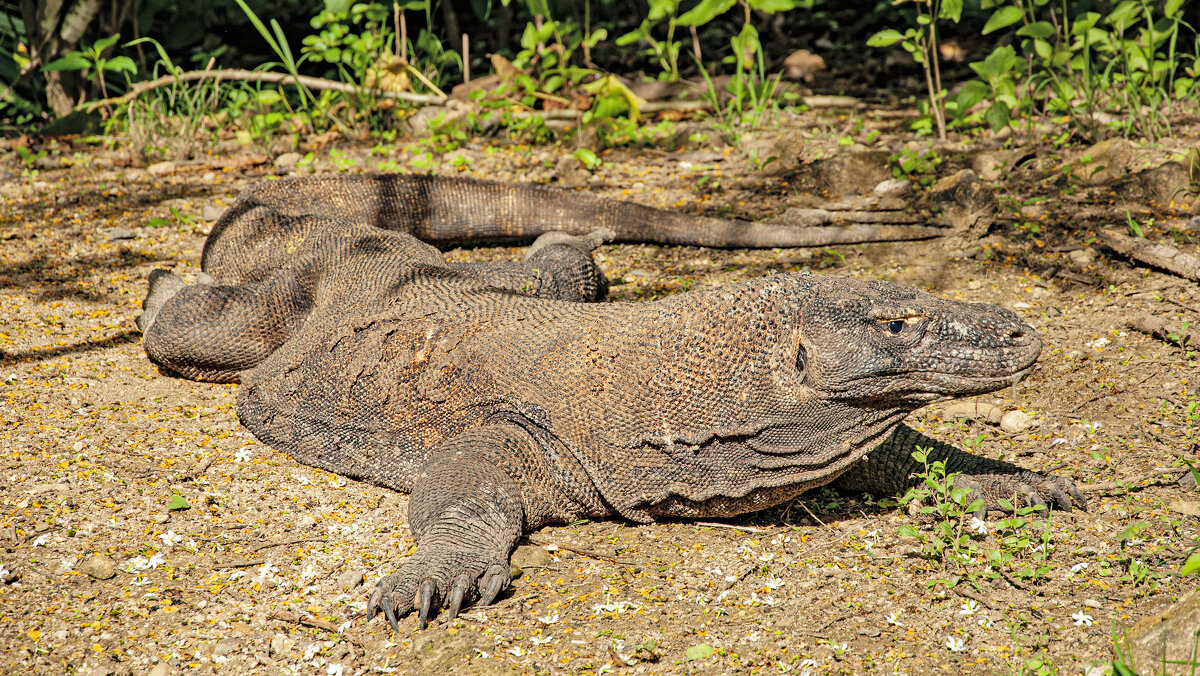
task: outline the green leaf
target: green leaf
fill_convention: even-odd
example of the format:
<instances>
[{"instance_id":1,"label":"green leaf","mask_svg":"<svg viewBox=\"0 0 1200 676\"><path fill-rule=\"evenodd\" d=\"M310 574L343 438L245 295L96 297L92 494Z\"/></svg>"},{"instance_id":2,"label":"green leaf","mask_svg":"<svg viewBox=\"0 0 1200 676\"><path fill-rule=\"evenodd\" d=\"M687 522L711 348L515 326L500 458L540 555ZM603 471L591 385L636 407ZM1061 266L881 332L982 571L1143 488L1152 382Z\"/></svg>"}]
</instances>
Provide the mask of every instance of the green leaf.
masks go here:
<instances>
[{"instance_id":1,"label":"green leaf","mask_svg":"<svg viewBox=\"0 0 1200 676\"><path fill-rule=\"evenodd\" d=\"M172 496L167 505L167 509L170 511L187 510L191 508L191 506L186 499L177 494Z\"/></svg>"},{"instance_id":2,"label":"green leaf","mask_svg":"<svg viewBox=\"0 0 1200 676\"><path fill-rule=\"evenodd\" d=\"M1021 20L1022 16L1020 8L1012 5L1007 5L996 11L988 20L981 32L985 35L995 31L1009 26Z\"/></svg>"},{"instance_id":3,"label":"green leaf","mask_svg":"<svg viewBox=\"0 0 1200 676\"><path fill-rule=\"evenodd\" d=\"M960 20L963 8L963 0L943 0L939 13L939 18L949 19L957 24Z\"/></svg>"},{"instance_id":4,"label":"green leaf","mask_svg":"<svg viewBox=\"0 0 1200 676\"><path fill-rule=\"evenodd\" d=\"M702 0L700 4L679 17L676 23L685 26L700 26L708 23L734 6L737 0Z\"/></svg>"},{"instance_id":5,"label":"green leaf","mask_svg":"<svg viewBox=\"0 0 1200 676\"><path fill-rule=\"evenodd\" d=\"M121 34L115 34L108 37L97 40L92 47L96 54L99 54L111 47L119 40Z\"/></svg>"},{"instance_id":6,"label":"green leaf","mask_svg":"<svg viewBox=\"0 0 1200 676\"><path fill-rule=\"evenodd\" d=\"M75 70L81 70L91 66L91 61L85 57L82 53L72 51L44 66L42 72L54 71Z\"/></svg>"},{"instance_id":7,"label":"green leaf","mask_svg":"<svg viewBox=\"0 0 1200 676\"><path fill-rule=\"evenodd\" d=\"M1009 107L1001 101L996 101L988 110L985 117L993 132L998 132L1009 124L1011 118L1010 117Z\"/></svg>"},{"instance_id":8,"label":"green leaf","mask_svg":"<svg viewBox=\"0 0 1200 676\"><path fill-rule=\"evenodd\" d=\"M1173 20L1178 15L1179 11L1183 4L1184 0L1167 0L1162 11L1166 17Z\"/></svg>"},{"instance_id":9,"label":"green leaf","mask_svg":"<svg viewBox=\"0 0 1200 676\"><path fill-rule=\"evenodd\" d=\"M1180 576L1185 576L1200 571L1200 549L1194 549L1190 554L1181 567L1180 572Z\"/></svg>"},{"instance_id":10,"label":"green leaf","mask_svg":"<svg viewBox=\"0 0 1200 676\"><path fill-rule=\"evenodd\" d=\"M647 34L642 27L639 28L620 36L615 39L615 44L619 46L626 46L640 40Z\"/></svg>"},{"instance_id":11,"label":"green leaf","mask_svg":"<svg viewBox=\"0 0 1200 676\"><path fill-rule=\"evenodd\" d=\"M769 14L795 9L795 3L791 0L746 0L752 9Z\"/></svg>"},{"instance_id":12,"label":"green leaf","mask_svg":"<svg viewBox=\"0 0 1200 676\"><path fill-rule=\"evenodd\" d=\"M893 29L884 29L871 36L867 41L867 45L871 47L888 47L904 39L904 35Z\"/></svg>"},{"instance_id":13,"label":"green leaf","mask_svg":"<svg viewBox=\"0 0 1200 676\"><path fill-rule=\"evenodd\" d=\"M1035 52L1041 59L1049 59L1052 54L1052 49L1050 45L1047 41L1040 39L1035 39L1033 42Z\"/></svg>"},{"instance_id":14,"label":"green leaf","mask_svg":"<svg viewBox=\"0 0 1200 676\"><path fill-rule=\"evenodd\" d=\"M117 56L104 61L104 70L116 72L127 72L135 75L137 71L137 66L131 58L126 56Z\"/></svg>"},{"instance_id":15,"label":"green leaf","mask_svg":"<svg viewBox=\"0 0 1200 676\"><path fill-rule=\"evenodd\" d=\"M707 644L700 644L688 648L685 652L685 661L694 661L704 659L713 655L714 651L713 647Z\"/></svg>"},{"instance_id":16,"label":"green leaf","mask_svg":"<svg viewBox=\"0 0 1200 676\"><path fill-rule=\"evenodd\" d=\"M1039 38L1044 40L1054 36L1056 32L1053 25L1046 21L1039 21L1034 23L1025 25L1018 29L1015 33L1019 36L1032 37Z\"/></svg>"},{"instance_id":17,"label":"green leaf","mask_svg":"<svg viewBox=\"0 0 1200 676\"><path fill-rule=\"evenodd\" d=\"M979 80L971 80L964 84L957 96L956 101L958 105L958 115L964 115L970 109L981 101L990 93L990 89L987 84Z\"/></svg>"},{"instance_id":18,"label":"green leaf","mask_svg":"<svg viewBox=\"0 0 1200 676\"><path fill-rule=\"evenodd\" d=\"M911 524L902 524L897 530L898 535L905 537L919 537L919 534L916 528Z\"/></svg>"},{"instance_id":19,"label":"green leaf","mask_svg":"<svg viewBox=\"0 0 1200 676\"><path fill-rule=\"evenodd\" d=\"M650 0L649 3L650 10L647 19L650 22L656 22L668 16L674 16L678 9L678 4L677 0Z\"/></svg>"}]
</instances>

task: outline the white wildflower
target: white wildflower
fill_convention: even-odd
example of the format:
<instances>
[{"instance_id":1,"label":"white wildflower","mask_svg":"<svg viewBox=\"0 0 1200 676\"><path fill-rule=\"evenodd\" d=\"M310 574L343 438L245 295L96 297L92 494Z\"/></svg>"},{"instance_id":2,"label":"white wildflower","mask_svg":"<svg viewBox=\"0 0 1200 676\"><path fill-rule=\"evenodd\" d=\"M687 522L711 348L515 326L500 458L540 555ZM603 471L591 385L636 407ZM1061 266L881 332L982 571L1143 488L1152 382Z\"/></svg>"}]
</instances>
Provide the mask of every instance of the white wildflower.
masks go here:
<instances>
[{"instance_id":1,"label":"white wildflower","mask_svg":"<svg viewBox=\"0 0 1200 676\"><path fill-rule=\"evenodd\" d=\"M978 621L978 625L986 629L992 629L994 625L994 621L987 617L981 617Z\"/></svg>"},{"instance_id":2,"label":"white wildflower","mask_svg":"<svg viewBox=\"0 0 1200 676\"><path fill-rule=\"evenodd\" d=\"M136 573L140 571L148 569L147 560L143 557L135 557L126 562L125 570L130 573Z\"/></svg>"},{"instance_id":3,"label":"white wildflower","mask_svg":"<svg viewBox=\"0 0 1200 676\"><path fill-rule=\"evenodd\" d=\"M530 641L536 646L547 645L556 640L555 637L549 636L531 636ZM557 616L555 616L555 620L557 621Z\"/></svg>"},{"instance_id":4,"label":"white wildflower","mask_svg":"<svg viewBox=\"0 0 1200 676\"><path fill-rule=\"evenodd\" d=\"M235 452L235 462L246 462L252 459L253 455L253 451L249 447L244 447Z\"/></svg>"},{"instance_id":5,"label":"white wildflower","mask_svg":"<svg viewBox=\"0 0 1200 676\"><path fill-rule=\"evenodd\" d=\"M962 604L958 615L967 616L973 615L979 610L979 606L977 602L973 600L968 600L966 603Z\"/></svg>"},{"instance_id":6,"label":"white wildflower","mask_svg":"<svg viewBox=\"0 0 1200 676\"><path fill-rule=\"evenodd\" d=\"M540 622L547 625L553 624L559 622L559 616L557 613L553 613L540 617L535 618Z\"/></svg>"},{"instance_id":7,"label":"white wildflower","mask_svg":"<svg viewBox=\"0 0 1200 676\"><path fill-rule=\"evenodd\" d=\"M330 676L343 676L344 667L340 664L329 664L326 669L326 673Z\"/></svg>"},{"instance_id":8,"label":"white wildflower","mask_svg":"<svg viewBox=\"0 0 1200 676\"><path fill-rule=\"evenodd\" d=\"M843 655L847 652L849 647L847 643L843 642L844 643L830 643L830 647L834 650L835 653L839 655Z\"/></svg>"},{"instance_id":9,"label":"white wildflower","mask_svg":"<svg viewBox=\"0 0 1200 676\"><path fill-rule=\"evenodd\" d=\"M889 625L900 626L904 626L898 619L898 612L892 612L887 616L886 621Z\"/></svg>"},{"instance_id":10,"label":"white wildflower","mask_svg":"<svg viewBox=\"0 0 1200 676\"><path fill-rule=\"evenodd\" d=\"M765 584L768 588L772 590L776 590L783 584L783 580L773 575L766 580Z\"/></svg>"},{"instance_id":11,"label":"white wildflower","mask_svg":"<svg viewBox=\"0 0 1200 676\"><path fill-rule=\"evenodd\" d=\"M519 646L515 646L507 651L508 653L516 657L522 657L528 653Z\"/></svg>"},{"instance_id":12,"label":"white wildflower","mask_svg":"<svg viewBox=\"0 0 1200 676\"><path fill-rule=\"evenodd\" d=\"M343 623L337 628L337 634L341 634L352 626L352 621L348 620Z\"/></svg>"},{"instance_id":13,"label":"white wildflower","mask_svg":"<svg viewBox=\"0 0 1200 676\"><path fill-rule=\"evenodd\" d=\"M947 637L945 644L946 648L952 652L964 652L966 648L964 640L960 637Z\"/></svg>"},{"instance_id":14,"label":"white wildflower","mask_svg":"<svg viewBox=\"0 0 1200 676\"><path fill-rule=\"evenodd\" d=\"M168 547L180 542L182 540L182 536L176 533L172 530L168 530L168 531L159 535L159 537L164 543Z\"/></svg>"},{"instance_id":15,"label":"white wildflower","mask_svg":"<svg viewBox=\"0 0 1200 676\"><path fill-rule=\"evenodd\" d=\"M1093 622L1093 617L1081 610L1071 616L1076 626L1092 626Z\"/></svg>"},{"instance_id":16,"label":"white wildflower","mask_svg":"<svg viewBox=\"0 0 1200 676\"><path fill-rule=\"evenodd\" d=\"M49 537L49 533L45 533L38 536L34 541L32 545L35 548L41 546L45 546L47 542Z\"/></svg>"},{"instance_id":17,"label":"white wildflower","mask_svg":"<svg viewBox=\"0 0 1200 676\"><path fill-rule=\"evenodd\" d=\"M238 570L233 570L226 581L231 582L238 580L244 576L244 571Z\"/></svg>"},{"instance_id":18,"label":"white wildflower","mask_svg":"<svg viewBox=\"0 0 1200 676\"><path fill-rule=\"evenodd\" d=\"M1074 576L1087 568L1089 564L1086 562L1081 562L1071 567L1067 576L1069 578L1074 577Z\"/></svg>"},{"instance_id":19,"label":"white wildflower","mask_svg":"<svg viewBox=\"0 0 1200 676\"><path fill-rule=\"evenodd\" d=\"M269 561L266 561L258 570L258 578L261 580L273 575L280 570Z\"/></svg>"},{"instance_id":20,"label":"white wildflower","mask_svg":"<svg viewBox=\"0 0 1200 676\"><path fill-rule=\"evenodd\" d=\"M489 657L489 653L482 650L478 648L474 648L475 652L477 653L480 658L484 658L485 659Z\"/></svg>"},{"instance_id":21,"label":"white wildflower","mask_svg":"<svg viewBox=\"0 0 1200 676\"><path fill-rule=\"evenodd\" d=\"M611 662L603 665L598 669L597 674L599 676L604 674L616 672Z\"/></svg>"},{"instance_id":22,"label":"white wildflower","mask_svg":"<svg viewBox=\"0 0 1200 676\"><path fill-rule=\"evenodd\" d=\"M158 566L165 564L165 558L161 552L157 552L148 559L145 566L149 569L157 569Z\"/></svg>"},{"instance_id":23,"label":"white wildflower","mask_svg":"<svg viewBox=\"0 0 1200 676\"><path fill-rule=\"evenodd\" d=\"M144 586L150 584L151 582L148 578L138 575L135 580L130 583L131 585L136 586Z\"/></svg>"},{"instance_id":24,"label":"white wildflower","mask_svg":"<svg viewBox=\"0 0 1200 676\"><path fill-rule=\"evenodd\" d=\"M986 522L978 517L972 517L969 527L978 534L985 536L989 534L989 530Z\"/></svg>"}]
</instances>

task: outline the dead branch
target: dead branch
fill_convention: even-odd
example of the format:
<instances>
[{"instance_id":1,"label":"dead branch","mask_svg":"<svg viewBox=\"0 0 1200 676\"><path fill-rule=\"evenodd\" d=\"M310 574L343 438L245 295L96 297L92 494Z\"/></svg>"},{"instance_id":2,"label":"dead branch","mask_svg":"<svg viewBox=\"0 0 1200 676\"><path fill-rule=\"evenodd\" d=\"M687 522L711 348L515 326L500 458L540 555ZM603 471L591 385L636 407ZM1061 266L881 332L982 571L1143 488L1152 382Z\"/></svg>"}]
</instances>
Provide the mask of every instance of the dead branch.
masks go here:
<instances>
[{"instance_id":1,"label":"dead branch","mask_svg":"<svg viewBox=\"0 0 1200 676\"><path fill-rule=\"evenodd\" d=\"M1182 326L1174 327L1165 319L1149 315L1140 315L1128 320L1128 327L1138 332L1152 336L1169 344L1188 349L1200 346L1200 336L1190 332L1186 332Z\"/></svg>"},{"instance_id":2,"label":"dead branch","mask_svg":"<svg viewBox=\"0 0 1200 676\"><path fill-rule=\"evenodd\" d=\"M1105 245L1124 256L1167 271L1190 280L1200 281L1200 257L1186 253L1166 244L1127 236L1111 230L1101 232L1101 240Z\"/></svg>"},{"instance_id":3,"label":"dead branch","mask_svg":"<svg viewBox=\"0 0 1200 676\"><path fill-rule=\"evenodd\" d=\"M163 76L153 80L138 83L122 96L105 99L88 103L84 109L89 112L101 106L126 104L148 91L180 82L212 79L217 80L254 82L290 85L298 83L310 89L338 91L351 94L361 93L382 98L401 100L419 104L434 105L443 105L447 97L428 94L419 94L408 92L395 92L365 88L341 82L309 76L296 76L286 73L263 71L252 71L241 69L219 69L215 70L190 71L172 75Z\"/></svg>"}]
</instances>

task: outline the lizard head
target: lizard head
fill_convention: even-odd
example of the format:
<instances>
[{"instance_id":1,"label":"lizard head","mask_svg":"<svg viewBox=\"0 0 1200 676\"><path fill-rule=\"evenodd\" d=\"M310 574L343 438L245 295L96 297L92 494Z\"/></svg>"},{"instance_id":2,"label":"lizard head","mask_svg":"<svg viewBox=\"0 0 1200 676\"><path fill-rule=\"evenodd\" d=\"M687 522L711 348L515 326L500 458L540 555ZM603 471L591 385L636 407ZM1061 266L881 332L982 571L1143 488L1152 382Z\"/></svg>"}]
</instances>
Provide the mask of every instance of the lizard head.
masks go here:
<instances>
[{"instance_id":1,"label":"lizard head","mask_svg":"<svg viewBox=\"0 0 1200 676\"><path fill-rule=\"evenodd\" d=\"M802 308L800 347L796 363L804 373L803 383L823 394L824 398L892 405L904 403L919 406L930 402L994 391L1016 382L1031 370L1039 355L1042 343L1033 330L1011 311L994 305L946 300L913 288L881 281L823 278Z\"/></svg>"}]
</instances>

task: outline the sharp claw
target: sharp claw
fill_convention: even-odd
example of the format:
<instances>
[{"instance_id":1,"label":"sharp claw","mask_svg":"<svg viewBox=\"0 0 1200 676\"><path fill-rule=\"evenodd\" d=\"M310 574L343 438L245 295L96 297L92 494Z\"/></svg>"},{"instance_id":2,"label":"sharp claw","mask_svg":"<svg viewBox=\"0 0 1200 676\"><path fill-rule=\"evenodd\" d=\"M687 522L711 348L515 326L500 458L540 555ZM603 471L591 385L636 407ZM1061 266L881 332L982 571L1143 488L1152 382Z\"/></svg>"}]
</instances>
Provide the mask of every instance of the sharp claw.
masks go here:
<instances>
[{"instance_id":1,"label":"sharp claw","mask_svg":"<svg viewBox=\"0 0 1200 676\"><path fill-rule=\"evenodd\" d=\"M385 596L382 601L383 612L390 624L395 634L399 634L400 632L396 613L390 598Z\"/></svg>"},{"instance_id":2,"label":"sharp claw","mask_svg":"<svg viewBox=\"0 0 1200 676\"><path fill-rule=\"evenodd\" d=\"M465 594L470 584L469 579L464 575L459 576L451 593L448 620L452 620L457 617L461 608Z\"/></svg>"},{"instance_id":3,"label":"sharp claw","mask_svg":"<svg viewBox=\"0 0 1200 676\"><path fill-rule=\"evenodd\" d=\"M418 628L422 629L426 628L436 592L436 585L430 580L426 580L420 585L419 596L419 605Z\"/></svg>"},{"instance_id":4,"label":"sharp claw","mask_svg":"<svg viewBox=\"0 0 1200 676\"><path fill-rule=\"evenodd\" d=\"M373 591L369 600L367 610L367 621L370 621L374 616L380 612L380 600L382 596L381 585L377 584L376 588Z\"/></svg>"},{"instance_id":5,"label":"sharp claw","mask_svg":"<svg viewBox=\"0 0 1200 676\"><path fill-rule=\"evenodd\" d=\"M504 580L500 574L494 574L489 576L486 589L484 589L480 600L480 605L487 606L492 604L502 589Z\"/></svg>"}]
</instances>

